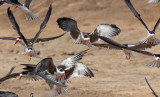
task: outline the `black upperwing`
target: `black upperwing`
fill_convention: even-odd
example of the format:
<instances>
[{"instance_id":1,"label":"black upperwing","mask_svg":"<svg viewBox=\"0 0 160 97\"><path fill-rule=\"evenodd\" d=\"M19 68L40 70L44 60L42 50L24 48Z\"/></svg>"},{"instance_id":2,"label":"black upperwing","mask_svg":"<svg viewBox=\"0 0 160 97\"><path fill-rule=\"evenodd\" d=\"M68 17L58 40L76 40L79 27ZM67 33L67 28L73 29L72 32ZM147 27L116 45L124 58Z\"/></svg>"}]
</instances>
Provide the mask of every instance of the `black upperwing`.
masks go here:
<instances>
[{"instance_id":1,"label":"black upperwing","mask_svg":"<svg viewBox=\"0 0 160 97\"><path fill-rule=\"evenodd\" d=\"M152 33L156 34L155 33L155 29L156 30L160 22L160 18L159 18L152 31Z\"/></svg>"},{"instance_id":2,"label":"black upperwing","mask_svg":"<svg viewBox=\"0 0 160 97\"><path fill-rule=\"evenodd\" d=\"M17 32L23 40L27 47L28 47L28 44L25 38L21 32L20 33L20 29L12 13L10 9L10 6L7 11L10 22L11 21L13 29L17 31Z\"/></svg>"},{"instance_id":3,"label":"black upperwing","mask_svg":"<svg viewBox=\"0 0 160 97\"><path fill-rule=\"evenodd\" d=\"M146 77L145 78L146 82L151 90L153 94L154 95L156 96L154 97L158 97L158 96L154 91L150 85Z\"/></svg>"},{"instance_id":4,"label":"black upperwing","mask_svg":"<svg viewBox=\"0 0 160 97\"><path fill-rule=\"evenodd\" d=\"M126 4L130 9L133 13L140 21L144 26L146 29L147 30L150 32L150 31L144 22L141 18L140 16L141 16L136 10L133 6L131 2L129 1L131 0L124 0Z\"/></svg>"},{"instance_id":5,"label":"black upperwing","mask_svg":"<svg viewBox=\"0 0 160 97\"><path fill-rule=\"evenodd\" d=\"M150 56L154 56L155 55L149 52L136 49L131 48L116 42L110 39L105 37L99 36L99 38L100 38L104 41L110 44L117 46L121 48L127 49L133 51L143 54Z\"/></svg>"},{"instance_id":6,"label":"black upperwing","mask_svg":"<svg viewBox=\"0 0 160 97\"><path fill-rule=\"evenodd\" d=\"M45 28L48 21L50 17L52 9L52 6L50 5L49 9L44 20L41 25L40 28L39 32L37 33L33 40L32 46L33 46L35 42L36 42L40 34L44 28Z\"/></svg>"}]
</instances>

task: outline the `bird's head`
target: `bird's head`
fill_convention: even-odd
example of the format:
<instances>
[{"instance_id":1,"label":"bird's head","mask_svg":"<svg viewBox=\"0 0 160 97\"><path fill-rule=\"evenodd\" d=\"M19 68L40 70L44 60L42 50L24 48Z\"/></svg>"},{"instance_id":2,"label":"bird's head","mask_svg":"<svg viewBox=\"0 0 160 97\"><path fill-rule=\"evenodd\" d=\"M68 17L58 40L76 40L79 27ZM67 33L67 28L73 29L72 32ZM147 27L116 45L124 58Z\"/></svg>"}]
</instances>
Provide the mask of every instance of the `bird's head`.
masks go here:
<instances>
[{"instance_id":1,"label":"bird's head","mask_svg":"<svg viewBox=\"0 0 160 97\"><path fill-rule=\"evenodd\" d=\"M23 77L25 77L29 74L26 72L21 72L20 75L19 80Z\"/></svg>"},{"instance_id":2,"label":"bird's head","mask_svg":"<svg viewBox=\"0 0 160 97\"><path fill-rule=\"evenodd\" d=\"M16 40L16 41L14 45L18 43L19 42L23 43L21 42L23 41L21 37L18 37Z\"/></svg>"},{"instance_id":3,"label":"bird's head","mask_svg":"<svg viewBox=\"0 0 160 97\"><path fill-rule=\"evenodd\" d=\"M33 49L32 48L28 48L28 53L30 53L30 55L33 51Z\"/></svg>"},{"instance_id":4,"label":"bird's head","mask_svg":"<svg viewBox=\"0 0 160 97\"><path fill-rule=\"evenodd\" d=\"M57 68L57 73L64 76L66 78L65 72L63 68L59 68L58 70Z\"/></svg>"}]
</instances>

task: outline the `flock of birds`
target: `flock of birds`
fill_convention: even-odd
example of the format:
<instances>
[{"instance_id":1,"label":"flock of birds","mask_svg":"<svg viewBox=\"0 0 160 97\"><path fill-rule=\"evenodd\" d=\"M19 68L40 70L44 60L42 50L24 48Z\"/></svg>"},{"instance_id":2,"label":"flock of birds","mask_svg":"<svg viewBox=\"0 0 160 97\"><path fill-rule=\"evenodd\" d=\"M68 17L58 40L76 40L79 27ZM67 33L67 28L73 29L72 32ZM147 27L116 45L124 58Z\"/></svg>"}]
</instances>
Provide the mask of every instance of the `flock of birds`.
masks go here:
<instances>
[{"instance_id":1,"label":"flock of birds","mask_svg":"<svg viewBox=\"0 0 160 97\"><path fill-rule=\"evenodd\" d=\"M27 56L28 61L31 61L31 57L40 58L41 60L37 65L29 64L20 64L25 67L23 69L24 71L16 73L12 73L15 67L12 67L8 74L0 79L0 83L1 83L11 78L15 78L19 76L20 77L19 79L23 78L36 81L39 80L44 79L51 90L53 90L49 97L54 97L64 93L67 92L67 87L66 83L68 83L70 78L81 77L90 77L88 78L94 77L94 76L93 72L83 63L79 61L85 56L85 55L89 49L82 51L81 52L63 60L56 68L56 66L53 62L52 58L42 58L38 56L36 51L34 48L35 43L42 42L46 42L52 40L57 39L63 36L65 33L58 36L45 38L38 38L41 33L46 26L50 18L52 10L52 6L50 5L47 13L43 21L37 34L36 34L34 38L29 39L25 38L23 34L21 33L20 28L12 12L9 7L7 11L8 17L11 23L13 28L19 35L19 37L0 37L0 39L6 40L10 40L15 41L15 44L19 43L25 47L23 52L21 53L26 56ZM112 37L116 36L121 32L120 28L113 24L99 24L96 28L96 29L89 33L85 33L80 31L77 25L76 21L70 18L64 17L57 19L58 26L71 37L75 44L82 44L87 46L90 47L94 46L102 48L109 49L122 50L124 53L124 58L129 59L135 56L131 51L137 52L143 54L154 57L156 59L153 61L146 64L149 66L156 67L160 68L160 54L155 54L145 51L145 49L150 48L159 44L160 44L160 40L156 38L155 37L155 32L160 22L160 17L157 21L153 29L154 30L149 30L148 28L141 17L141 16L136 10L130 1L131 0L124 0L126 4L131 11L142 24L145 28L148 34L148 36L142 40L141 39L138 43L132 44L121 44L110 39L110 37ZM30 21L35 19L39 17L38 16L32 13L29 9L32 0L26 0L24 4L22 4L16 0L0 0L0 5L6 3L10 4L15 5L15 8L19 7L23 11L25 12L25 16L27 21ZM8 92L6 94L0 92L0 95L15 95L15 94ZM158 97L151 87L146 78L146 81L155 96ZM95 42L102 40L106 42L106 44L100 44ZM149 0L149 3L154 3L158 2L158 0ZM17 96L8 96L11 97L19 97ZM33 97L33 93L31 93L31 97ZM5 97L7 96L3 96L1 97Z\"/></svg>"}]
</instances>

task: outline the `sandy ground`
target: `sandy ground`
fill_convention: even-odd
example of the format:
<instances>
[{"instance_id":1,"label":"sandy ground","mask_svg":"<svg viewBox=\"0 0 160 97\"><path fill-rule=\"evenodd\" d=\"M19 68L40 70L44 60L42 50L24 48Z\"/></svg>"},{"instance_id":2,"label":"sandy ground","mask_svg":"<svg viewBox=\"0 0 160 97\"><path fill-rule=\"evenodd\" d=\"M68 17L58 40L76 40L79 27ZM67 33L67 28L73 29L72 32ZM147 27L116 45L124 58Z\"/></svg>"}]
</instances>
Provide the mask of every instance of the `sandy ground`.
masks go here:
<instances>
[{"instance_id":1,"label":"sandy ground","mask_svg":"<svg viewBox=\"0 0 160 97\"><path fill-rule=\"evenodd\" d=\"M122 51L115 51L100 49L96 47L92 47L87 54L81 61L87 65L93 72L95 76L94 78L81 78L71 79L71 83L68 83L68 88L69 92L59 96L60 97L154 97L146 83L144 78L147 77L150 83L156 92L160 95L159 91L160 89L160 70L157 68L148 67L144 64L146 63L154 59L154 58L142 55L135 53L138 57L127 60L122 57L123 55ZM44 37L55 36L64 33L57 25L56 20L61 17L69 17L74 19L78 22L78 26L81 31L86 32L90 32L94 30L98 24L115 24L121 29L121 33L118 36L111 38L122 43L135 43L144 38L147 34L144 28L140 22L134 16L129 9L125 4L123 0L54 0L53 5L52 15L46 27L39 37ZM22 66L18 65L24 63L26 64L36 64L41 60L39 59L33 58L29 63L24 55L17 54L23 51L24 47L18 44L14 46L14 41L8 41L0 40L0 76L4 76L9 71L12 66L16 66L15 72L22 72ZM53 57L54 63L58 65L64 58L71 57L68 55L63 55L64 52L71 52L75 53L75 54L88 48L87 46L73 44L72 41L67 34L65 36L56 40L43 43L39 43L35 45L35 49L40 52L40 56L44 58L49 57ZM29 97L29 95L32 91L34 93L34 97L48 97L51 92L52 92L43 80L38 82L22 80L18 80L18 78L15 78L0 84L0 91L9 91L14 92L20 96L18 97ZM18 9L14 11L14 6L11 6L11 8L19 25L24 36L28 38L32 38L38 31L40 25L44 18L49 6L49 0L35 0L31 6L31 10L40 17L34 21L26 22L24 18L24 14ZM149 29L153 28L160 15L160 4L147 4L147 0L131 0L133 4L138 11L141 15L147 25L148 25ZM0 37L4 36L7 37L18 37L18 35L13 29L9 20L7 16L7 9L9 5L5 4L6 5L0 7ZM159 45L154 48L146 50L155 53L160 53L159 49L160 47ZM159 26L156 32L156 37L159 38L160 27ZM99 42L103 43L102 41Z\"/></svg>"}]
</instances>

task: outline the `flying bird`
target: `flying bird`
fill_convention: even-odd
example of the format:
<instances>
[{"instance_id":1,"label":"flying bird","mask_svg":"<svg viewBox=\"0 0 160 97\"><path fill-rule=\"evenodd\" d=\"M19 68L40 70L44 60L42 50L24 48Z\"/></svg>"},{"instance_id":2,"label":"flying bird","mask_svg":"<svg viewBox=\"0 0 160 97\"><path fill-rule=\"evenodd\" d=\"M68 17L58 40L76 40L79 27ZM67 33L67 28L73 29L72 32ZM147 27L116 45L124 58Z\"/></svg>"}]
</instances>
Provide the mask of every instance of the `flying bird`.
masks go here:
<instances>
[{"instance_id":1,"label":"flying bird","mask_svg":"<svg viewBox=\"0 0 160 97\"><path fill-rule=\"evenodd\" d=\"M77 22L74 20L70 18L65 17L57 19L57 22L60 28L69 34L70 36L74 41L74 43L79 44L83 44L89 46L91 46L91 44L99 40L98 37L98 35L110 38L111 37L115 36L119 34L121 30L115 25L113 24L102 24L98 25L96 29L92 32L90 33L86 33L82 32L78 29Z\"/></svg>"},{"instance_id":2,"label":"flying bird","mask_svg":"<svg viewBox=\"0 0 160 97\"><path fill-rule=\"evenodd\" d=\"M127 59L130 59L132 57L136 57L136 55L135 55L130 51L132 50L130 50L116 46L115 46L111 44L107 44L109 43L105 44L93 43L92 45L102 48L106 49L115 50L123 50L124 54L123 57ZM143 50L150 48L153 46L155 46L155 44L150 44L152 45L148 44L142 43L144 44L138 43L134 43L136 44L122 44L130 48L136 49Z\"/></svg>"},{"instance_id":3,"label":"flying bird","mask_svg":"<svg viewBox=\"0 0 160 97\"><path fill-rule=\"evenodd\" d=\"M127 46L114 41L106 37L100 36L98 37L100 38L104 41L110 44L121 48L124 49L130 50L135 52L140 53L145 55L154 57L155 59L155 60L146 64L147 66L158 67L159 69L160 65L160 54L153 54L149 52L136 49L129 47L127 47Z\"/></svg>"},{"instance_id":4,"label":"flying bird","mask_svg":"<svg viewBox=\"0 0 160 97\"><path fill-rule=\"evenodd\" d=\"M146 77L145 76L145 80L147 84L151 90L154 96L157 97L159 96L154 92L154 91L150 85Z\"/></svg>"},{"instance_id":5,"label":"flying bird","mask_svg":"<svg viewBox=\"0 0 160 97\"><path fill-rule=\"evenodd\" d=\"M13 29L17 31L17 32L24 42L25 46L24 52L21 54L27 55L27 58L30 62L31 58L31 57L42 58L38 56L34 48L34 44L35 44L40 34L46 26L47 23L50 17L52 9L52 8L51 4L45 18L40 27L40 29L33 39L33 42L30 44L29 45L26 39L20 31L20 29L11 11L9 7L8 10L8 16L10 21L11 21Z\"/></svg>"},{"instance_id":6,"label":"flying bird","mask_svg":"<svg viewBox=\"0 0 160 97\"><path fill-rule=\"evenodd\" d=\"M143 25L147 31L148 35L145 39L141 40L140 43L154 44L159 44L160 42L160 40L156 38L155 37L155 32L160 22L160 17L158 20L153 29L154 30L149 30L148 28L142 19L141 16L136 10L133 6L131 2L129 1L131 0L124 0L126 4L130 9L133 13Z\"/></svg>"},{"instance_id":7,"label":"flying bird","mask_svg":"<svg viewBox=\"0 0 160 97\"><path fill-rule=\"evenodd\" d=\"M94 75L90 69L84 64L80 62L79 62L82 58L87 52L87 50L85 50L71 57L65 59L56 67L53 62L52 58L46 58L41 61L36 65L26 64L26 68L23 68L28 71L36 72L37 76L41 75L41 74L45 76L45 77L50 79L51 80L56 81L60 83L64 84L69 81L68 80L69 78L80 77L94 77ZM64 87L61 87L57 86L53 92L51 93L52 97L53 95L55 96L63 93L67 91L68 90ZM48 82L46 78L46 80L47 84L51 87L49 88L52 89L54 84ZM22 77L23 77L23 75L19 76Z\"/></svg>"},{"instance_id":8,"label":"flying bird","mask_svg":"<svg viewBox=\"0 0 160 97\"><path fill-rule=\"evenodd\" d=\"M5 40L10 40L15 41L15 44L19 43L24 46L25 46L25 44L22 38L20 37L14 38L16 37L0 37L0 39ZM65 33L62 34L54 37L42 38L38 38L36 42L37 43L42 42L46 42L52 40L57 39L63 36ZM28 44L32 44L34 39L32 38L30 39L26 39L26 40Z\"/></svg>"},{"instance_id":9,"label":"flying bird","mask_svg":"<svg viewBox=\"0 0 160 97\"><path fill-rule=\"evenodd\" d=\"M35 72L31 71L27 71L27 70L20 72L16 73L12 73L15 68L15 66L13 66L9 72L8 74L1 78L0 79L0 84L3 82L12 78L20 77L19 80L20 80L23 74L23 78L28 79L34 81L35 81L39 80L43 78L44 79L48 81L46 82L50 82L49 83L64 87L67 86L60 83L55 82L57 81L51 80L49 80L51 79L46 77L42 74L39 74Z\"/></svg>"},{"instance_id":10,"label":"flying bird","mask_svg":"<svg viewBox=\"0 0 160 97\"><path fill-rule=\"evenodd\" d=\"M24 2L26 3L22 5L18 0L0 0L0 6L4 4L5 3L12 4L10 5L15 5L16 7L15 8L19 7L24 13L25 11L25 17L27 21L30 21L35 19L39 17L38 16L34 14L29 10L29 6L32 1L33 0L27 0Z\"/></svg>"}]
</instances>

